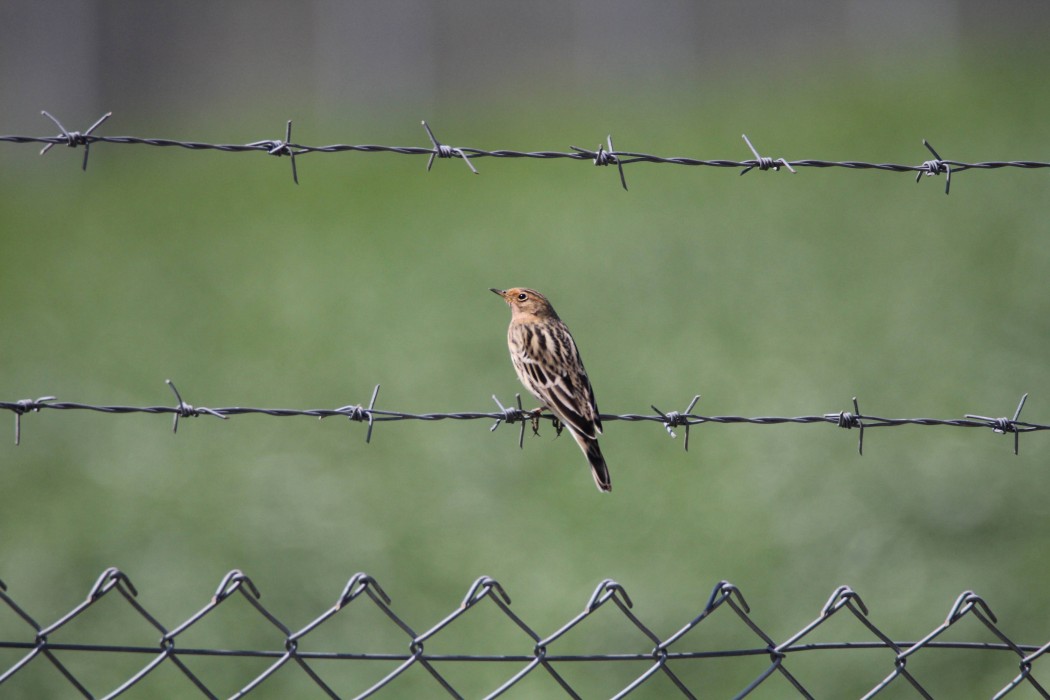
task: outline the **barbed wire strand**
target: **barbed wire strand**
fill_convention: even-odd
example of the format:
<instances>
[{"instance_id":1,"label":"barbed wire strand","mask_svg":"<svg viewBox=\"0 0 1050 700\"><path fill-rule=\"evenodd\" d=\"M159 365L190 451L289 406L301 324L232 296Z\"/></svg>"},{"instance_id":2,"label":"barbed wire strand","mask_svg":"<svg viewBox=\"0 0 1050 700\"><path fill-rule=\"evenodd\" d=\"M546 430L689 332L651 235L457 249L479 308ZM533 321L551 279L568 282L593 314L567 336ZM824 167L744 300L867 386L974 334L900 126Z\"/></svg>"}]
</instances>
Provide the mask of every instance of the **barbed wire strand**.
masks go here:
<instances>
[{"instance_id":1,"label":"barbed wire strand","mask_svg":"<svg viewBox=\"0 0 1050 700\"><path fill-rule=\"evenodd\" d=\"M94 405L76 402L58 402L54 396L0 402L0 410L9 410L15 415L14 436L16 445L21 444L21 419L29 412L81 410L113 415L137 413L173 415L172 431L177 434L180 419L209 416L226 420L232 416L254 414L275 417L307 416L321 419L339 416L355 422L367 422L366 443L370 443L376 423L396 421L494 420L490 430L494 431L504 424L519 424L518 446L523 449L526 426L531 425L534 434L538 434L540 421L548 421L560 435L562 427L557 419L548 413L523 408L520 394L516 394L516 404L508 408L494 394L492 398L499 408L498 412L480 411L413 413L376 408L380 385L376 383L368 405L354 404L331 409L295 409L246 407L240 406L213 408L192 405L185 401L171 379L165 381L175 395L177 402L175 406ZM690 427L701 425L730 425L829 424L846 429L858 428L858 453L863 455L865 430L909 425L969 428L990 428L994 433L1014 436L1014 455L1019 454L1019 437L1021 433L1050 430L1050 425L1021 421L1019 417L1028 397L1026 392L1021 398L1012 418L967 414L961 419L911 418L894 418L862 414L856 396L852 400L853 410L794 417L762 416L706 416L692 413L701 396L695 395L684 411L665 412L652 405L655 414L601 414L602 421L653 422L661 424L672 439L677 437L676 428L685 427L684 448L688 452Z\"/></svg>"},{"instance_id":2,"label":"barbed wire strand","mask_svg":"<svg viewBox=\"0 0 1050 700\"><path fill-rule=\"evenodd\" d=\"M782 166L792 173L802 168L834 168L916 173L916 183L924 176L945 175L945 194L949 194L952 174L972 169L986 170L1007 168L1036 169L1050 168L1050 162L1026 160L967 162L943 159L925 138L921 141L934 157L917 165L869 162L856 160L840 161L810 159L792 160L762 156L745 133L742 138L755 158L741 161L659 156L640 152L614 150L611 134L596 150L570 146L570 151L525 151L504 149L494 150L451 146L439 141L426 121L422 122L431 147L339 144L313 146L295 143L291 141L292 121L287 121L284 139L265 139L242 144L226 144L130 136L106 136L93 133L113 115L109 111L83 132L67 130L57 118L43 110L44 115L58 127L60 133L55 136L0 135L0 142L44 144L41 156L57 145L84 149L82 169L87 169L90 146L99 143L182 148L197 151L207 150L232 153L259 152L273 156L290 158L294 183L299 184L297 158L308 154L353 152L368 153L392 153L404 155L424 155L428 157L426 171L430 171L436 159L461 158L474 174L479 172L473 161L484 157L509 158L589 160L596 166L616 165L623 190L628 190L624 166L641 162L663 164L739 169L741 176L755 169L779 171Z\"/></svg>"},{"instance_id":3,"label":"barbed wire strand","mask_svg":"<svg viewBox=\"0 0 1050 700\"><path fill-rule=\"evenodd\" d=\"M272 661L229 697L242 698L293 660L313 684L330 697L370 697L417 665L453 698L463 697L441 669L456 661L517 667L512 674L484 696L492 699L508 691L539 668L571 698L582 697L559 669L575 663L621 664L634 670L640 661L650 665L622 688L614 689L611 697L620 699L661 673L684 697L695 698L705 689L689 686L680 674L691 662L746 657L768 660L735 697L746 696L776 674L787 681L799 697L812 698L814 694L787 668L792 657L817 652L842 654L849 650L888 649L894 654L889 672L862 697L869 698L895 683L906 683L924 698L932 697L917 673L907 670L908 660L929 649L1013 653L1018 669L992 697L1003 698L1024 683L1044 698L1050 693L1034 676L1033 664L1050 649L1050 641L1040 645L1018 643L1005 632L985 599L969 589L956 598L943 622L915 641L895 641L877 626L861 596L849 586L838 586L814 618L780 642L754 620L741 590L726 580L716 583L702 610L670 635L659 635L633 612L634 603L623 586L611 579L601 581L580 611L549 636L540 635L512 610L510 596L498 581L486 575L475 580L456 608L420 633L393 609L391 598L375 579L362 571L352 575L333 605L299 629L286 624L262 603L257 585L239 569L226 573L212 597L199 610L169 630L138 599L138 591L124 572L112 566L100 575L84 599L49 625L42 625L17 602L0 580L0 602L29 628L27 636L0 640L0 649L27 652L0 673L0 687L41 657L84 697L96 697L61 659L89 653L115 657L150 657L144 665L101 697L115 698L141 682L167 661L208 698L219 697L191 667L199 658L248 658ZM304 639L347 608L369 604L383 613L373 629L356 630L373 640L385 617L405 639L407 651L375 653L300 649ZM484 604L512 623L532 652L522 653L431 653L424 647L457 620ZM253 614L280 633L281 643L271 648L212 648L179 646L186 632L209 618L235 596L248 603L247 614ZM115 594L160 637L156 646L56 641L59 634L69 634L74 620L90 617L88 610ZM567 631L586 626L589 619L602 609L611 610L644 636L646 642L605 653L557 653L554 649ZM683 637L716 615L734 620L755 636L756 645L731 648L706 648L687 643ZM312 664L322 661L397 667L369 685L363 673L356 688L334 688ZM858 623L862 638L827 642L806 641L809 635L842 612ZM938 637L963 620L975 620L999 641L938 641ZM250 628L226 623L225 630ZM613 675L600 677L609 685ZM97 668L100 657L91 656Z\"/></svg>"}]
</instances>

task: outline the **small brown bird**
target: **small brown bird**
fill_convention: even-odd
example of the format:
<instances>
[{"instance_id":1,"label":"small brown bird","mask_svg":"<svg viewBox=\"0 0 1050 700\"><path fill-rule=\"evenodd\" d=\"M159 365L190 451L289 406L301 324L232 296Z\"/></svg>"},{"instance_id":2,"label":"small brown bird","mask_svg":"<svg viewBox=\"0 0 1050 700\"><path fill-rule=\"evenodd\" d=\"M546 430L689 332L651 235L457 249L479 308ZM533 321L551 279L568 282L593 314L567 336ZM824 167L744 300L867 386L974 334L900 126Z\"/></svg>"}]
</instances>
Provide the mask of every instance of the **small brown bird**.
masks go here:
<instances>
[{"instance_id":1,"label":"small brown bird","mask_svg":"<svg viewBox=\"0 0 1050 700\"><path fill-rule=\"evenodd\" d=\"M514 288L502 290L492 287L491 291L501 296L511 308L512 315L508 333L508 344L513 365L521 382L542 404L541 408L548 408L569 431L586 456L598 489L605 492L611 491L610 475L597 440L602 431L601 420L591 385L576 345L567 327L561 320L546 297L532 289Z\"/></svg>"}]
</instances>

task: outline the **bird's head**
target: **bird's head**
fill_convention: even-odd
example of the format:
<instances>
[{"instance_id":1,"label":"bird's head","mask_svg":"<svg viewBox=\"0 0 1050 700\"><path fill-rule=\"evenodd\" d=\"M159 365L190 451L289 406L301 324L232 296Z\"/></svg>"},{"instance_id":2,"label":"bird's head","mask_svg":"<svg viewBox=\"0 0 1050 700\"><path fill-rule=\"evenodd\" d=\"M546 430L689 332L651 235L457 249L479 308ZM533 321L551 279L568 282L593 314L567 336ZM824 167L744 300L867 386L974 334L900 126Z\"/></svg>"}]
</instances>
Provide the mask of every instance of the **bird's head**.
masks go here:
<instances>
[{"instance_id":1,"label":"bird's head","mask_svg":"<svg viewBox=\"0 0 1050 700\"><path fill-rule=\"evenodd\" d=\"M502 290L495 288L490 288L492 292L502 297L512 309L512 318L526 318L530 317L545 318L559 318L548 300L543 294L528 288L513 288Z\"/></svg>"}]
</instances>

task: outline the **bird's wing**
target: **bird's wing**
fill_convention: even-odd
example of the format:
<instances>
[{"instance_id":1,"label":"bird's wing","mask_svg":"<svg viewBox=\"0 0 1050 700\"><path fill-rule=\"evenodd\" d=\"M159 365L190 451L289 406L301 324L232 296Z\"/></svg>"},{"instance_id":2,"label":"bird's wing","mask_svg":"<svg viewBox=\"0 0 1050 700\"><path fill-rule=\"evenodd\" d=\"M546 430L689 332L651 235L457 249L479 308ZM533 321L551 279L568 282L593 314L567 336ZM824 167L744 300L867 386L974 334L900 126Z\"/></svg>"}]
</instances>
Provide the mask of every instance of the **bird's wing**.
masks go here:
<instances>
[{"instance_id":1,"label":"bird's wing","mask_svg":"<svg viewBox=\"0 0 1050 700\"><path fill-rule=\"evenodd\" d=\"M537 347L535 343L527 343L519 358L521 365L519 371L535 395L570 428L581 435L595 439L603 430L592 387L574 341L562 324L553 328L549 329L548 344ZM536 331L535 340L544 331Z\"/></svg>"}]
</instances>

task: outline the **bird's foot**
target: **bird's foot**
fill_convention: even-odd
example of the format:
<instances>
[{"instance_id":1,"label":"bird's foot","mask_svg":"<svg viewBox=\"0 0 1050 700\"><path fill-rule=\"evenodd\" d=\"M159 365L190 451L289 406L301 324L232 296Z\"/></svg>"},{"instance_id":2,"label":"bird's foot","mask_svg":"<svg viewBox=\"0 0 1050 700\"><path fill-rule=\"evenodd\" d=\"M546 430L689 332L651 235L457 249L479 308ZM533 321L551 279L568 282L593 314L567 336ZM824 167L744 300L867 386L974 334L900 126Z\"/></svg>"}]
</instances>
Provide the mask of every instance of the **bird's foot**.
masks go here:
<instances>
[{"instance_id":1,"label":"bird's foot","mask_svg":"<svg viewBox=\"0 0 1050 700\"><path fill-rule=\"evenodd\" d=\"M539 428L542 410L542 406L532 411L530 415L530 418L532 430L534 436L539 436Z\"/></svg>"},{"instance_id":2,"label":"bird's foot","mask_svg":"<svg viewBox=\"0 0 1050 700\"><path fill-rule=\"evenodd\" d=\"M564 428L562 421L556 416L552 418L552 426L556 433L556 437L561 435Z\"/></svg>"},{"instance_id":3,"label":"bird's foot","mask_svg":"<svg viewBox=\"0 0 1050 700\"><path fill-rule=\"evenodd\" d=\"M539 428L544 408L542 406L530 412L529 417L534 437L540 435ZM557 416L552 414L551 421L557 436L560 436L564 428L564 424Z\"/></svg>"}]
</instances>

